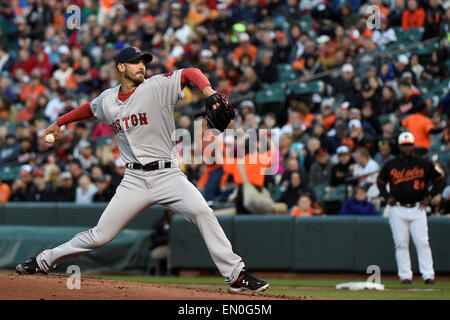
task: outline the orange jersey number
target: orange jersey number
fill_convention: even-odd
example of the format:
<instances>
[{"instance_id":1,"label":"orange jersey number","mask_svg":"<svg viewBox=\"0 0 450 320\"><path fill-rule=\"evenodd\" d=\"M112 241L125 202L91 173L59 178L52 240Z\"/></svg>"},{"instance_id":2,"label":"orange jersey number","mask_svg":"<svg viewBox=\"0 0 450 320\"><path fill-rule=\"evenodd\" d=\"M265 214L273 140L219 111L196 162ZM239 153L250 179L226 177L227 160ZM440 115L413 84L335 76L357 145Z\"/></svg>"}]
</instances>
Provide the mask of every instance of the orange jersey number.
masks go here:
<instances>
[{"instance_id":1,"label":"orange jersey number","mask_svg":"<svg viewBox=\"0 0 450 320\"><path fill-rule=\"evenodd\" d=\"M414 189L417 190L421 190L425 188L425 181L415 180L414 181Z\"/></svg>"}]
</instances>

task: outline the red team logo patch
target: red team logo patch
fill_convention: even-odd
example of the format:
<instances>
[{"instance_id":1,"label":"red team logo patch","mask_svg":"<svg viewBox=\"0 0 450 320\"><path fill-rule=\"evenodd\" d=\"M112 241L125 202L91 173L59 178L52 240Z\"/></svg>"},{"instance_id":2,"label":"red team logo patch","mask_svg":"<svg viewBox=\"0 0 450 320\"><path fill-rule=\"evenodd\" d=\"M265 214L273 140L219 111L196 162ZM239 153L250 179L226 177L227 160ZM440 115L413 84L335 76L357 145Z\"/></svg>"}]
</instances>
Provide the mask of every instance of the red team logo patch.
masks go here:
<instances>
[{"instance_id":1,"label":"red team logo patch","mask_svg":"<svg viewBox=\"0 0 450 320\"><path fill-rule=\"evenodd\" d=\"M166 73L162 75L169 78L173 75L173 72L169 72L171 73Z\"/></svg>"},{"instance_id":2,"label":"red team logo patch","mask_svg":"<svg viewBox=\"0 0 450 320\"><path fill-rule=\"evenodd\" d=\"M137 47L133 46L134 50L135 48L136 53L140 53L142 51Z\"/></svg>"}]
</instances>

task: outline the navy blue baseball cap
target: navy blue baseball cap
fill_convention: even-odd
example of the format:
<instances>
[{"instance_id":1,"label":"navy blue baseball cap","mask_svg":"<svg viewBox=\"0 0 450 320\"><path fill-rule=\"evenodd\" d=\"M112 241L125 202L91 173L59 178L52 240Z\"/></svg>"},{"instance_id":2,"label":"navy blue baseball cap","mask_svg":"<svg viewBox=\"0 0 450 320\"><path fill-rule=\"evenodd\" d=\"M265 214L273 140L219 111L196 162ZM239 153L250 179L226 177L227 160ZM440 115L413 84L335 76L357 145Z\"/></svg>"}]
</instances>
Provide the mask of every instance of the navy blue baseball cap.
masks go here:
<instances>
[{"instance_id":1,"label":"navy blue baseball cap","mask_svg":"<svg viewBox=\"0 0 450 320\"><path fill-rule=\"evenodd\" d=\"M143 53L139 48L135 47L126 47L121 50L115 57L116 65L120 63L124 63L134 61L142 57L144 58L144 63L148 63L152 61L153 57L150 53Z\"/></svg>"}]
</instances>

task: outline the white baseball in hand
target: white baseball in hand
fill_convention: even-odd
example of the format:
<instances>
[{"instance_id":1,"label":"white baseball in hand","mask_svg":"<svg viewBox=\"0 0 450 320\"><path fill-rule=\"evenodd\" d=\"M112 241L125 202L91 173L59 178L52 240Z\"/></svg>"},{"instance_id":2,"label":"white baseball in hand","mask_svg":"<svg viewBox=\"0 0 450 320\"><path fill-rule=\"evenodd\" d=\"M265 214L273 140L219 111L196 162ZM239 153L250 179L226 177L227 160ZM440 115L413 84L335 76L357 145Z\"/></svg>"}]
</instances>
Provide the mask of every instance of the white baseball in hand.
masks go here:
<instances>
[{"instance_id":1,"label":"white baseball in hand","mask_svg":"<svg viewBox=\"0 0 450 320\"><path fill-rule=\"evenodd\" d=\"M55 142L55 138L53 134L47 134L45 138L46 142L50 143L54 143Z\"/></svg>"}]
</instances>

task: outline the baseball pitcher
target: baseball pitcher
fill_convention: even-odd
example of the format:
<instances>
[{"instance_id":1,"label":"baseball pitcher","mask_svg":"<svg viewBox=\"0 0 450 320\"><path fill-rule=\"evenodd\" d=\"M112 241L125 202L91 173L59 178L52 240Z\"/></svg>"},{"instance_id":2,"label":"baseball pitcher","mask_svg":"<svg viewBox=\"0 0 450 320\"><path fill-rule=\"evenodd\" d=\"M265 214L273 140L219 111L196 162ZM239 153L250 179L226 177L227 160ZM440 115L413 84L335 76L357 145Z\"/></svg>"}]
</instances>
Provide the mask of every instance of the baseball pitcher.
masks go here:
<instances>
[{"instance_id":1,"label":"baseball pitcher","mask_svg":"<svg viewBox=\"0 0 450 320\"><path fill-rule=\"evenodd\" d=\"M420 272L425 283L434 284L435 275L433 267L432 252L429 244L426 208L432 198L441 191L445 185L444 177L435 168L432 162L421 157L414 155L414 149L415 137L409 132L404 132L399 135L398 142L401 155L389 161L382 167L377 180L377 185L382 195L391 207L389 221L393 236L399 278L403 284L411 284L413 275L411 269L411 264L409 250L410 233L414 242L418 257ZM389 183L390 193L386 188Z\"/></svg>"},{"instance_id":2,"label":"baseball pitcher","mask_svg":"<svg viewBox=\"0 0 450 320\"><path fill-rule=\"evenodd\" d=\"M208 126L224 131L234 116L234 112L225 97L213 90L207 78L197 68L188 68L144 79L146 66L154 57L149 53L144 53L135 47L125 47L115 57L116 67L120 75L120 85L104 91L93 100L60 117L48 127L43 136L43 143L56 142L61 126L76 121L92 118L109 123L115 133L121 156L127 167L123 178L114 196L104 211L96 226L89 230L78 234L69 241L55 248L46 250L15 268L19 274L47 273L62 259L79 256L107 244L125 227L127 223L148 207L157 204L162 205L174 212L182 214L186 219L197 225L213 260L232 292L247 290L255 292L263 291L270 286L266 281L253 278L246 270L241 257L235 254L215 215L197 188L189 182L178 166L171 136L175 129L173 112L185 84L190 82L197 86L206 97L207 108L205 116ZM53 139L45 140L45 136L53 136Z\"/></svg>"}]
</instances>

